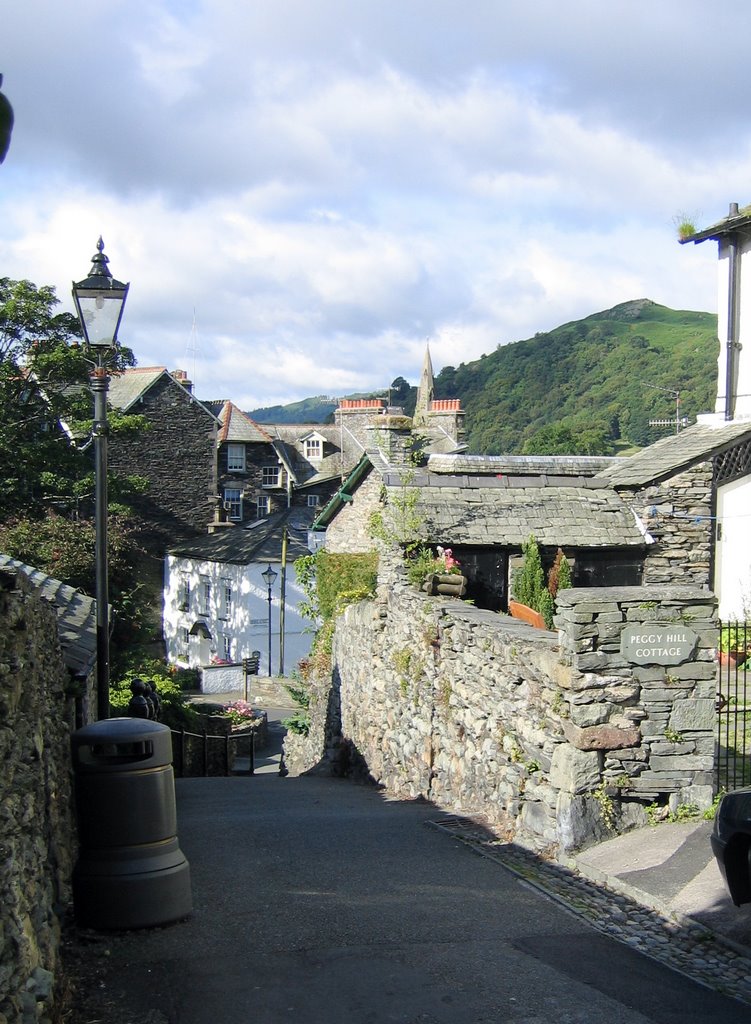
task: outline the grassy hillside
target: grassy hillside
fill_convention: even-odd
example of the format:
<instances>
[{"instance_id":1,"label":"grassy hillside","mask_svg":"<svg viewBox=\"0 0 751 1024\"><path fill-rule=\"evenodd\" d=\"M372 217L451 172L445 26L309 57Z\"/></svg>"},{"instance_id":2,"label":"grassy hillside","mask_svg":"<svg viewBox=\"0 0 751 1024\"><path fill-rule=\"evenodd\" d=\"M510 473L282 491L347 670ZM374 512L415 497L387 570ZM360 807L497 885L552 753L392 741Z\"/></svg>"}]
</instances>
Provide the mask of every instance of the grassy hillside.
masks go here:
<instances>
[{"instance_id":1,"label":"grassy hillside","mask_svg":"<svg viewBox=\"0 0 751 1024\"><path fill-rule=\"evenodd\" d=\"M455 367L444 367L436 380L436 397L460 397L467 414L468 445L473 453L511 453L564 450L610 454L626 447L645 445L672 431L670 427L650 428L647 420L675 416L675 397L657 388L680 391L682 413L692 421L697 413L713 410L718 349L716 316L707 313L672 310L646 299L625 303L528 339L504 346L478 360Z\"/></svg>"},{"instance_id":2,"label":"grassy hillside","mask_svg":"<svg viewBox=\"0 0 751 1024\"><path fill-rule=\"evenodd\" d=\"M280 405L252 410L247 413L253 420L259 423L324 423L337 407L338 403L337 399L326 396L317 396L286 405Z\"/></svg>"}]
</instances>

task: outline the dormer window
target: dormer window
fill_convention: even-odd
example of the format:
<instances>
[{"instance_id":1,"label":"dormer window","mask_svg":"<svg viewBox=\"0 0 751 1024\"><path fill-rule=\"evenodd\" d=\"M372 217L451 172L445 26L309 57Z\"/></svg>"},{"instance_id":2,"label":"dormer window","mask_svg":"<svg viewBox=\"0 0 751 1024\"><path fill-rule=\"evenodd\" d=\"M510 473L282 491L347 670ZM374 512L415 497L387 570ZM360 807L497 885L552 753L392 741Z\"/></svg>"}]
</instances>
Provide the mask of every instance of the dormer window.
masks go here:
<instances>
[{"instance_id":1,"label":"dormer window","mask_svg":"<svg viewBox=\"0 0 751 1024\"><path fill-rule=\"evenodd\" d=\"M316 438L309 438L304 441L305 449L305 457L311 461L320 460L322 457L322 443L320 439Z\"/></svg>"},{"instance_id":2,"label":"dormer window","mask_svg":"<svg viewBox=\"0 0 751 1024\"><path fill-rule=\"evenodd\" d=\"M245 445L238 443L229 443L227 446L227 468L228 472L244 472L246 468L245 449Z\"/></svg>"}]
</instances>

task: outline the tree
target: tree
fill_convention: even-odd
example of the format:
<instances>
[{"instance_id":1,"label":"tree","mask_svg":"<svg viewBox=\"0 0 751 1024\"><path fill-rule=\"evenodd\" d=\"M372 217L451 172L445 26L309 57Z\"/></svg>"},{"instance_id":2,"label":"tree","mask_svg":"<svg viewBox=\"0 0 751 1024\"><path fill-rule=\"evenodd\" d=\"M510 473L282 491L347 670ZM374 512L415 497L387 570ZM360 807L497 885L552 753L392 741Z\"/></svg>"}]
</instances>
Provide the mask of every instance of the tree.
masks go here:
<instances>
[{"instance_id":1,"label":"tree","mask_svg":"<svg viewBox=\"0 0 751 1024\"><path fill-rule=\"evenodd\" d=\"M88 384L90 364L78 344L80 329L77 318L71 314L54 312L59 302L52 287L0 278L0 519L14 514L35 517L52 507L63 513L79 513L79 501L91 490L91 469L88 457L75 442L89 435L93 406ZM121 369L136 362L129 349L121 348L111 354L108 365L109 370Z\"/></svg>"}]
</instances>

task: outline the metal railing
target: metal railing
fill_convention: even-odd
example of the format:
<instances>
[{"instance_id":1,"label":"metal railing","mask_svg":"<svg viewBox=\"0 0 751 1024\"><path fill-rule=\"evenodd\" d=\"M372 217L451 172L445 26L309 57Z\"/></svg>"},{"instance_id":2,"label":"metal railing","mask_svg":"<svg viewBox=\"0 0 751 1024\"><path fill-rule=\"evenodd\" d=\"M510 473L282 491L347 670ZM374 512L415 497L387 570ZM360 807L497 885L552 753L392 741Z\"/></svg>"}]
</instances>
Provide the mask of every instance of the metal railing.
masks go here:
<instances>
[{"instance_id":1,"label":"metal railing","mask_svg":"<svg viewBox=\"0 0 751 1024\"><path fill-rule=\"evenodd\" d=\"M173 753L173 769L176 777L204 777L222 775L227 776L245 774L251 776L255 774L255 734L253 730L242 734L213 735L206 732L193 733L181 728L181 730L171 730ZM240 770L235 767L236 757L243 756L240 749L247 744L248 770Z\"/></svg>"},{"instance_id":2,"label":"metal railing","mask_svg":"<svg viewBox=\"0 0 751 1024\"><path fill-rule=\"evenodd\" d=\"M748 689L749 669L748 646L751 642L751 623L732 622L721 624L718 657L718 685L716 702L717 724L715 767L717 792L751 785L751 694Z\"/></svg>"}]
</instances>

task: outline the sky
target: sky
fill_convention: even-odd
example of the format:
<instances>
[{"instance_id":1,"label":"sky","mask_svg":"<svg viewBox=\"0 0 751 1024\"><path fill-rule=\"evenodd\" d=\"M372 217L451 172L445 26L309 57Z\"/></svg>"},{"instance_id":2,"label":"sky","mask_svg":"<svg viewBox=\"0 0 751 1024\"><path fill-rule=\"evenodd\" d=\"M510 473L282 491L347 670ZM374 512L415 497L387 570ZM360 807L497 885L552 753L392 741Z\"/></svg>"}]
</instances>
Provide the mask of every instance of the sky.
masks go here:
<instances>
[{"instance_id":1,"label":"sky","mask_svg":"<svg viewBox=\"0 0 751 1024\"><path fill-rule=\"evenodd\" d=\"M114 276L131 284L119 337L142 365L186 369L199 399L230 399L246 410L322 395L336 396L387 387L397 375L417 384L427 342L435 369L470 361L503 345L633 299L648 298L673 308L717 311L716 243L679 246L674 222L685 214L702 228L751 201L751 68L747 56L751 11L747 0L609 0L525 0L254 0L246 5L233 0L1 0L0 73L16 119L10 150L0 169L0 276L55 286L63 310L72 311L70 283L86 277L101 234Z\"/></svg>"}]
</instances>

